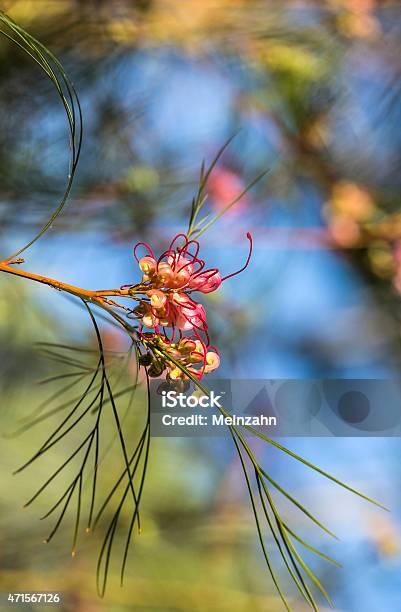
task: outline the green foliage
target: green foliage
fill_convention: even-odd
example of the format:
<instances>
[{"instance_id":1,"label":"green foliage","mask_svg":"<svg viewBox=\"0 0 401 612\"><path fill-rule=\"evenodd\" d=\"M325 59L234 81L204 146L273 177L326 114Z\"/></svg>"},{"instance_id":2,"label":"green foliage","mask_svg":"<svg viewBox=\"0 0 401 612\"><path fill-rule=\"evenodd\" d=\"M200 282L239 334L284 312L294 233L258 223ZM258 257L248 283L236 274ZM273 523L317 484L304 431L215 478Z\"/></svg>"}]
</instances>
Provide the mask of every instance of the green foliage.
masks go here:
<instances>
[{"instance_id":1,"label":"green foliage","mask_svg":"<svg viewBox=\"0 0 401 612\"><path fill-rule=\"evenodd\" d=\"M82 114L80 104L73 84L58 59L43 45L7 16L4 12L0 11L0 33L22 50L40 67L53 84L64 108L68 123L71 157L66 186L59 204L39 232L25 245L12 255L10 259L16 258L37 241L50 227L62 210L69 196L73 183L81 149L82 139Z\"/></svg>"}]
</instances>

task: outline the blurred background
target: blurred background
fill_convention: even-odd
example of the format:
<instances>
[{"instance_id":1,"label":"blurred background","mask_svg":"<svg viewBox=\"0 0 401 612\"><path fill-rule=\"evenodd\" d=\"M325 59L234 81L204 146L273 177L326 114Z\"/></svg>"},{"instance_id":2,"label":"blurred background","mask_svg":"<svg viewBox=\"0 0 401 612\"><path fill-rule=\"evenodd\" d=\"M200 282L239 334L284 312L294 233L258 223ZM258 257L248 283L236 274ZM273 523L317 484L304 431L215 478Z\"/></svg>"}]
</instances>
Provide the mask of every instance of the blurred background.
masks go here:
<instances>
[{"instance_id":1,"label":"blurred background","mask_svg":"<svg viewBox=\"0 0 401 612\"><path fill-rule=\"evenodd\" d=\"M228 274L241 266L247 254L246 231L252 232L255 248L250 268L206 298L212 337L222 356L221 375L240 378L396 378L401 365L401 211L400 207L401 115L401 9L398 2L374 0L281 1L247 0L4 0L1 8L60 57L78 91L84 114L84 143L72 198L49 232L26 253L26 269L94 289L136 282L139 274L131 253L134 242L145 240L160 252L175 234L185 229L202 159L210 162L223 143L237 132L210 179L208 207L217 213L264 169L270 172L201 239L206 262ZM0 530L0 591L59 590L65 594L63 609L90 612L130 610L234 611L282 609L263 563L240 467L229 439L152 439L151 459L143 498L143 533L133 543L124 590L119 587L118 563L113 563L106 598L97 598L94 577L101 535L81 536L77 557L70 557L74 515L69 516L49 546L41 544L54 523L37 520L50 505L46 495L24 511L21 507L50 472L46 459L16 477L11 473L34 452L46 436L48 425L13 435L50 393L37 379L62 370L40 358L35 343L45 340L83 345L94 342L92 330L82 311L55 291L10 278L0 278L0 373L2 381L2 412ZM285 504L283 510L302 535L344 564L341 570L314 559L312 565L334 599L335 609L353 612L399 609L401 597L401 441L389 438L292 439L283 441L294 451L385 504L392 513L382 512L336 487L279 452L254 444L259 461L283 484L332 528L342 541L333 543ZM0 42L0 225L2 258L26 242L48 216L62 192L68 167L67 133L63 111L52 86L30 59L4 38ZM109 348L122 351L125 343L116 332L103 326ZM305 608L287 584L295 611ZM279 563L273 543L269 543L274 562Z\"/></svg>"}]
</instances>

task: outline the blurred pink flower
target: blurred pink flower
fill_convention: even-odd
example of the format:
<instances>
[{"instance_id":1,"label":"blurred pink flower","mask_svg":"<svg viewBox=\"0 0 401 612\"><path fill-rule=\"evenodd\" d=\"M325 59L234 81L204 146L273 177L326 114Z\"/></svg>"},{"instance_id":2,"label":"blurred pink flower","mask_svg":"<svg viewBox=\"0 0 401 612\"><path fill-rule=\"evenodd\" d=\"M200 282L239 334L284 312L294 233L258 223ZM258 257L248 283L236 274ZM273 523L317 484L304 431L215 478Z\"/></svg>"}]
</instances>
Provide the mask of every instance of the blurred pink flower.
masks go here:
<instances>
[{"instance_id":1,"label":"blurred pink flower","mask_svg":"<svg viewBox=\"0 0 401 612\"><path fill-rule=\"evenodd\" d=\"M240 195L246 188L245 183L239 175L233 171L222 167L216 167L208 180L208 190L212 204L216 210L221 211ZM249 203L249 197L245 194L238 203L227 211L229 214L234 215L238 214L238 211L243 210Z\"/></svg>"}]
</instances>

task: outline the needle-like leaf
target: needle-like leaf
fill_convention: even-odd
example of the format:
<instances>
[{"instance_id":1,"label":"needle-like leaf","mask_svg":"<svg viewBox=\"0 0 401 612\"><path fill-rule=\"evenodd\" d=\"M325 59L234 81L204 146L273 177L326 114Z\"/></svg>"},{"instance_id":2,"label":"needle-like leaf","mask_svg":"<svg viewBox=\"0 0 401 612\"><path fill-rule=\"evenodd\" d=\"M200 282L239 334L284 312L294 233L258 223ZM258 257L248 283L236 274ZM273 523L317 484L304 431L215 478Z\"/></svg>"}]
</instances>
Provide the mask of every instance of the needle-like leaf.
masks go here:
<instances>
[{"instance_id":1,"label":"needle-like leaf","mask_svg":"<svg viewBox=\"0 0 401 612\"><path fill-rule=\"evenodd\" d=\"M82 139L82 114L79 100L73 84L58 59L45 47L37 40L17 24L7 15L0 10L0 33L24 51L43 71L53 84L64 108L67 118L70 140L70 162L65 190L58 205L41 229L29 242L8 258L10 260L15 259L38 240L50 227L62 210L70 194L80 154Z\"/></svg>"}]
</instances>

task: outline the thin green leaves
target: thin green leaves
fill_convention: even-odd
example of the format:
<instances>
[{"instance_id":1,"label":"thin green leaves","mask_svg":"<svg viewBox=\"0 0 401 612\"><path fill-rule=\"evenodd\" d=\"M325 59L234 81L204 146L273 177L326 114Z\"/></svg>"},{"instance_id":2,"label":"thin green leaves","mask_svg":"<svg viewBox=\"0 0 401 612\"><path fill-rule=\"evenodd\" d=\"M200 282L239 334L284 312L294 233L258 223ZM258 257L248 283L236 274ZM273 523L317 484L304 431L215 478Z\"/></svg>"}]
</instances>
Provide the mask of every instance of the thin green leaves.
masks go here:
<instances>
[{"instance_id":1,"label":"thin green leaves","mask_svg":"<svg viewBox=\"0 0 401 612\"><path fill-rule=\"evenodd\" d=\"M191 210L187 235L189 239L194 231L194 227L196 223L198 215L207 197L206 190L207 182L213 170L224 152L237 134L233 134L219 150L207 170L205 170L205 163L203 160L201 167L198 190L196 196L192 199Z\"/></svg>"},{"instance_id":2,"label":"thin green leaves","mask_svg":"<svg viewBox=\"0 0 401 612\"><path fill-rule=\"evenodd\" d=\"M252 487L243 455L239 443L238 444L235 428L230 428L230 432L237 450L246 481L256 525L259 539L267 566L275 586L283 602L286 609L291 610L284 595L281 590L280 586L275 573L272 567L265 543L259 517L259 513L256 505Z\"/></svg>"},{"instance_id":3,"label":"thin green leaves","mask_svg":"<svg viewBox=\"0 0 401 612\"><path fill-rule=\"evenodd\" d=\"M302 597L313 610L319 609L307 580L311 581L328 603L332 606L330 598L324 587L296 549L294 541L301 545L311 553L328 562L338 566L337 562L330 557L306 542L299 536L295 532L281 516L274 501L269 485L280 493L315 524L333 538L337 537L296 499L292 496L263 469L256 459L244 436L247 431L274 446L339 485L378 506L383 507L378 503L346 484L279 444L263 435L253 428L245 426L241 427L230 425L229 430L239 456L250 498L258 535L266 565L279 594L286 608L289 609L289 604L280 586L265 544L262 519L264 517L266 525L272 536L285 567ZM177 360L162 348L155 345L153 350L174 363L205 395L209 395L208 389ZM247 460L254 472L259 500L258 506L246 464ZM220 411L225 417L232 416L223 406Z\"/></svg>"},{"instance_id":4,"label":"thin green leaves","mask_svg":"<svg viewBox=\"0 0 401 612\"><path fill-rule=\"evenodd\" d=\"M256 436L262 439L305 465L344 488L360 497L384 510L389 510L384 506L376 501L336 478L310 462L273 440L265 436L257 430L251 427L245 426L246 429Z\"/></svg>"},{"instance_id":5,"label":"thin green leaves","mask_svg":"<svg viewBox=\"0 0 401 612\"><path fill-rule=\"evenodd\" d=\"M43 71L53 84L64 108L67 117L70 145L70 160L66 185L64 192L56 208L39 232L26 244L7 259L15 259L39 239L49 228L62 210L70 194L80 154L82 139L82 116L80 103L73 84L60 62L46 47L8 17L4 12L0 11L0 33L15 44L33 60Z\"/></svg>"},{"instance_id":6,"label":"thin green leaves","mask_svg":"<svg viewBox=\"0 0 401 612\"><path fill-rule=\"evenodd\" d=\"M210 176L224 152L237 134L233 134L219 150L207 170L205 168L205 162L203 161L201 167L198 190L196 196L192 199L189 223L187 233L187 237L196 240L216 221L226 212L231 208L245 196L247 192L267 174L268 170L261 173L253 180L231 201L220 211L212 216L208 212L205 216L198 220L199 214L207 199L207 183Z\"/></svg>"},{"instance_id":7,"label":"thin green leaves","mask_svg":"<svg viewBox=\"0 0 401 612\"><path fill-rule=\"evenodd\" d=\"M75 555L82 521L86 520L86 533L100 528L100 521L104 522L105 535L99 556L97 571L97 584L99 595L104 596L107 583L112 552L118 527L126 525L126 532L122 537L123 547L121 559L120 579L122 584L135 525L140 529L140 518L139 509L146 475L150 445L150 419L149 386L146 395L147 407L145 423L137 441L132 442L132 432L137 425L137 410L132 410L139 377L139 349L135 343L125 352L105 350L99 326L91 308L86 301L82 300L83 305L89 316L95 333L97 347L85 348L63 344L40 343L41 353L57 365L68 370L61 374L55 373L41 381L41 385L56 384L62 380L61 388L52 394L24 421L17 434L61 414L62 417L37 450L16 472L24 470L55 448L63 456L47 479L26 502L25 506L32 504L38 497L62 480L68 478L59 496L40 519L45 519L57 513L54 525L45 541L49 543L59 530L67 515L72 511L74 518L72 538L72 554ZM99 500L99 478L104 483L108 470L105 463L106 457L116 443L118 465L122 464L122 472L118 473L104 501ZM132 360L135 360L136 368L132 369ZM110 460L114 466L115 456ZM120 519L124 510L124 521Z\"/></svg>"}]
</instances>

